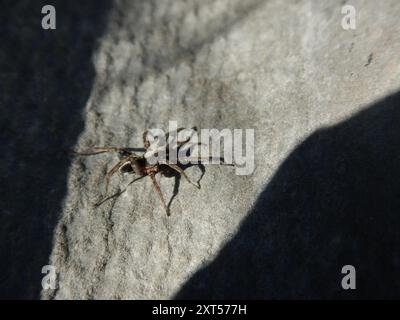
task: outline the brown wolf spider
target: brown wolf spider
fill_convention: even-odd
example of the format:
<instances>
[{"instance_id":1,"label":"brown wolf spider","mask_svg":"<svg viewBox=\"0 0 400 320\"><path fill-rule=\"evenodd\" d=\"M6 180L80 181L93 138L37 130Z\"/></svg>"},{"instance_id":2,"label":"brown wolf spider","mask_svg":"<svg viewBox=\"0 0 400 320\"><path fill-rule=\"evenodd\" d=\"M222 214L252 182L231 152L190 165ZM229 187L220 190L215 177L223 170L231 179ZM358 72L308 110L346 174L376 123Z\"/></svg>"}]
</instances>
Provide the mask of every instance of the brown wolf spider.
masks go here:
<instances>
[{"instance_id":1,"label":"brown wolf spider","mask_svg":"<svg viewBox=\"0 0 400 320\"><path fill-rule=\"evenodd\" d=\"M199 166L202 172L202 175L197 183L193 183L183 170L194 165L191 163L183 164L177 159L176 164L169 162L169 145L168 140L170 133L166 133L166 142L165 146L166 158L166 162L158 162L155 164L150 164L144 154L140 156L132 151L142 151L146 152L151 145L147 139L148 130L143 133L143 140L144 148L109 147L95 147L91 150L83 152L74 152L74 154L85 156L95 155L110 152L114 152L119 154L120 160L105 176L105 190L107 194L110 179L116 172L132 174L137 174L139 177L130 182L127 187L123 190L98 202L93 206L97 207L106 201L112 198L117 197L127 190L128 186L146 176L151 178L153 185L159 196L163 206L168 216L170 215L169 207L173 199L177 194L179 186L180 176L182 176L191 184L200 189L200 181L205 173L205 169L202 162L208 162L215 158L211 157L203 158L185 157L185 160L190 161L194 160L199 161L195 165ZM175 176L175 182L174 193L168 205L166 203L159 184L156 179L156 173L160 173L164 176L168 177ZM184 144L190 141L190 137L186 140L182 141L176 141L176 147L177 153ZM220 164L234 166L233 164L224 163L224 158L219 158ZM177 133L185 129L186 128L178 128ZM191 129L197 131L196 127Z\"/></svg>"}]
</instances>

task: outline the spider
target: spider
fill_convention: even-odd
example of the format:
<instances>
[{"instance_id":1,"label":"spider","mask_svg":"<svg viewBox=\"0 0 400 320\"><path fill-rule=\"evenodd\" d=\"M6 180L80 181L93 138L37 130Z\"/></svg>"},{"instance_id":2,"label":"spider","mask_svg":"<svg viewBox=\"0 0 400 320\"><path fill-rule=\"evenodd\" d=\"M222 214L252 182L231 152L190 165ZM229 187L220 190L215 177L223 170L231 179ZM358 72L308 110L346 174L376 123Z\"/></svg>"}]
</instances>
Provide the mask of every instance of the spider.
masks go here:
<instances>
[{"instance_id":1,"label":"spider","mask_svg":"<svg viewBox=\"0 0 400 320\"><path fill-rule=\"evenodd\" d=\"M75 154L83 156L97 155L98 154L112 152L119 154L120 160L105 176L105 191L108 192L108 186L111 178L116 172L132 174L137 174L139 177L130 182L128 186L142 178L148 176L150 177L154 187L160 198L163 207L167 215L170 216L169 205L166 204L164 197L159 184L156 179L156 174L160 172L163 176L170 177L177 174L184 177L189 183L200 189L200 181L205 171L202 162L211 161L213 157L202 158L186 157L185 160L190 161L195 160L202 171L202 175L197 183L192 182L190 178L186 174L183 170L194 164L183 165L177 158L177 163L173 163L169 161L169 144L171 143L166 142L165 148L166 156L166 161L150 164L144 154L139 156L133 152L138 150L143 151L147 151L150 146L150 143L147 138L148 131L143 132L143 142L144 148L109 147L95 147L91 150L83 152L74 152ZM122 194L127 188L94 204L95 208L108 200ZM176 141L176 146L177 152L185 144L190 141L190 137L186 140L182 141ZM221 164L226 165L234 166L233 164L225 163L223 158L219 158ZM178 128L177 133L185 129L186 128ZM168 140L170 133L166 133L166 141ZM174 189L174 197L178 191ZM191 129L197 131L196 127Z\"/></svg>"}]
</instances>

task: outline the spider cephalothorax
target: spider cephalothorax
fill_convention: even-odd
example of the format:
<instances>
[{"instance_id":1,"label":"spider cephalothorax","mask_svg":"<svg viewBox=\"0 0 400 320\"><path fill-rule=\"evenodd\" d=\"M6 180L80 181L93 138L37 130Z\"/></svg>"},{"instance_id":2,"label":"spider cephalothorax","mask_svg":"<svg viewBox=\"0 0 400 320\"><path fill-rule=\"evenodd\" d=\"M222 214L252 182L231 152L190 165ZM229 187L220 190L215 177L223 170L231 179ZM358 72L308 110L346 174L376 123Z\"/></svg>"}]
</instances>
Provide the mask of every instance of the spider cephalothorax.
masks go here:
<instances>
[{"instance_id":1,"label":"spider cephalothorax","mask_svg":"<svg viewBox=\"0 0 400 320\"><path fill-rule=\"evenodd\" d=\"M165 176L170 176L175 174L179 174L185 178L190 183L200 189L200 185L199 182L195 183L191 181L184 171L184 169L191 165L183 165L178 159L175 161L170 161L168 152L171 141L165 144L164 148L166 155L165 160L151 164L145 156L145 154L141 155L134 153L132 148L116 147L94 147L92 150L84 152L75 152L75 154L86 156L109 152L114 152L119 154L120 160L105 176L105 189L107 193L110 178L117 172L139 175L139 177L131 182L132 183L145 176L149 176L160 198L167 215L169 215L169 209L166 203L159 184L156 179L156 174L160 173ZM198 165L203 167L202 162L209 162L213 158L193 158L190 155L184 159L188 161L194 160L198 161ZM145 131L143 135L143 142L144 146L143 151L148 151L150 144L147 138L147 131ZM178 150L191 139L190 138L183 141L175 141L174 148ZM97 203L96 206L101 205L104 201L119 195L124 191L122 191ZM225 165L223 158L220 158L220 161ZM184 128L179 128L177 132L184 130ZM167 141L168 139L169 134L167 134Z\"/></svg>"}]
</instances>

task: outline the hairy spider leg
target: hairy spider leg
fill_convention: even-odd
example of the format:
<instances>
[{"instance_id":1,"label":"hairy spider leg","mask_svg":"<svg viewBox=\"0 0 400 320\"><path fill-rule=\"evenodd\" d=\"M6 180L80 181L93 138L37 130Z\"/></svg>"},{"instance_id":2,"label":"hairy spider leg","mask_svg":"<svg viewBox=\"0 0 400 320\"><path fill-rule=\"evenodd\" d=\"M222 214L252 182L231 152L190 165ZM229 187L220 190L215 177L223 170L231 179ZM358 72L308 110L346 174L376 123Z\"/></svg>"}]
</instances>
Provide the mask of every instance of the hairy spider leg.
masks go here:
<instances>
[{"instance_id":1,"label":"hairy spider leg","mask_svg":"<svg viewBox=\"0 0 400 320\"><path fill-rule=\"evenodd\" d=\"M166 163L166 165L179 173L183 176L184 176L187 181L191 184L200 189L200 186L197 182L197 184L191 181L189 177L186 174L183 169L181 169L178 165L170 163Z\"/></svg>"},{"instance_id":2,"label":"hairy spider leg","mask_svg":"<svg viewBox=\"0 0 400 320\"><path fill-rule=\"evenodd\" d=\"M155 174L156 173L150 173L149 175L158 194L160 198L168 217L170 214L168 208L165 201L160 187L156 179Z\"/></svg>"},{"instance_id":3,"label":"hairy spider leg","mask_svg":"<svg viewBox=\"0 0 400 320\"><path fill-rule=\"evenodd\" d=\"M101 200L100 200L93 205L94 207L98 207L99 206L105 202L116 197L118 197L125 192L130 185L139 180L145 177L145 175L141 176L132 180L124 189L117 192L116 193Z\"/></svg>"},{"instance_id":4,"label":"hairy spider leg","mask_svg":"<svg viewBox=\"0 0 400 320\"><path fill-rule=\"evenodd\" d=\"M218 160L221 162L220 165L233 166L235 166L236 165L232 163L225 163L225 161L223 157L218 158L216 157L185 157L181 159L190 162L204 163L205 164L209 163L214 160Z\"/></svg>"},{"instance_id":5,"label":"hairy spider leg","mask_svg":"<svg viewBox=\"0 0 400 320\"><path fill-rule=\"evenodd\" d=\"M121 166L125 164L127 160L126 158L125 158L120 161L106 174L105 179L105 190L107 194L108 188L108 187L111 176L117 172Z\"/></svg>"},{"instance_id":6,"label":"hairy spider leg","mask_svg":"<svg viewBox=\"0 0 400 320\"><path fill-rule=\"evenodd\" d=\"M142 137L143 139L143 144L145 149L147 150L150 146L150 144L147 138L148 130L147 130L145 131L144 132Z\"/></svg>"},{"instance_id":7,"label":"hairy spider leg","mask_svg":"<svg viewBox=\"0 0 400 320\"><path fill-rule=\"evenodd\" d=\"M82 152L74 152L75 154L80 155L86 156L93 155L110 152L116 152L125 155L129 154L134 155L136 155L132 152L131 152L129 148L113 147L94 147L93 150L86 151Z\"/></svg>"}]
</instances>

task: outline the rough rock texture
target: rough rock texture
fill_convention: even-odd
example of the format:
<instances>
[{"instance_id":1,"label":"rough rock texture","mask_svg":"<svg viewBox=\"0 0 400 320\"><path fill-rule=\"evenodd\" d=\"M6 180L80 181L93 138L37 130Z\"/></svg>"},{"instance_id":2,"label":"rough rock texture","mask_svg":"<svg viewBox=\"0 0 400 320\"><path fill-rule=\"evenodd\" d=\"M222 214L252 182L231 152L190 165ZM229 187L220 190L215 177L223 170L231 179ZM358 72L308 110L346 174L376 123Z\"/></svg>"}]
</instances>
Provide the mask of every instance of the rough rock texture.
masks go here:
<instances>
[{"instance_id":1,"label":"rough rock texture","mask_svg":"<svg viewBox=\"0 0 400 320\"><path fill-rule=\"evenodd\" d=\"M33 156L33 179L44 176L42 189L31 187L27 196L24 187L13 185L20 197L6 192L7 205L1 208L8 217L2 233L10 233L21 220L29 235L19 237L21 243L10 244L9 260L33 283L31 293L14 293L32 298L40 287L40 266L49 263L57 267L58 289L41 291L43 299L212 298L399 297L400 239L398 232L400 224L399 108L400 68L400 4L395 0L350 2L357 9L357 29L346 31L341 26L341 6L347 2L232 0L196 1L167 0L129 1L112 2L105 20L82 19L82 25L93 32L98 23L105 27L94 32L100 39L97 47L90 31L87 38L76 32L76 40L89 39L90 55L77 47L76 52L85 59L71 58L64 67L74 85L59 86L48 102L40 100L36 102L44 111L35 117L37 129L52 128L59 134L71 131L58 148L85 149L94 145L142 146L141 135L146 128L167 128L169 120L176 120L180 126L206 128L255 128L255 172L248 176L239 176L229 167L207 166L200 191L181 179L178 192L171 204L171 217L166 216L148 178L132 184L122 196L96 208L91 205L103 195L103 175L117 159L111 155L72 159L56 164L45 154L40 154L55 172L52 176L39 165L39 155ZM341 291L341 267L346 264L354 264L358 273L357 291ZM41 245L29 244L30 252L41 252L34 271L22 271L26 256L14 258L36 236ZM38 138L40 150L60 154L51 131L40 135L34 131L27 141L33 143ZM128 186L131 177L113 177L110 194ZM161 178L161 186L169 202L173 194L175 179ZM80 67L89 68L94 67L92 76L75 78L71 71ZM69 35L59 20L54 38L61 42ZM25 219L44 219L48 214L53 222L29 223ZM187 170L189 177L199 178L201 172L194 167ZM18 167L17 176L26 183L25 170ZM13 155L23 151L24 140ZM26 118L26 128L36 127ZM58 187L55 197L51 197L51 189ZM11 289L13 281L2 279ZM33 218L26 218L30 205ZM36 235L48 229L45 238ZM17 276L7 265L8 275ZM2 250L8 250L8 245L1 242ZM54 229L53 243L49 234ZM55 62L62 71L63 64Z\"/></svg>"}]
</instances>

